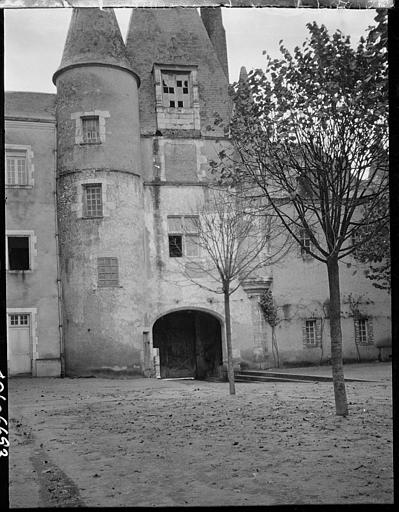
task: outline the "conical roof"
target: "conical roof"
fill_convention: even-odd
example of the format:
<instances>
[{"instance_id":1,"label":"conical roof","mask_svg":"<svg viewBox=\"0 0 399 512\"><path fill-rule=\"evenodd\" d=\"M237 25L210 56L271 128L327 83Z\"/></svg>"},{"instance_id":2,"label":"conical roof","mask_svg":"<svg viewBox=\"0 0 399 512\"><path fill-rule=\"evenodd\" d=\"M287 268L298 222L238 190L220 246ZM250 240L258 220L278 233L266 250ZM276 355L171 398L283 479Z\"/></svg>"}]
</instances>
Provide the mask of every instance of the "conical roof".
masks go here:
<instances>
[{"instance_id":1,"label":"conical roof","mask_svg":"<svg viewBox=\"0 0 399 512\"><path fill-rule=\"evenodd\" d=\"M201 123L202 128L213 124L215 111L219 113L222 118L228 118L230 110L228 94L228 81L215 49L209 37L202 20L196 8L186 7L140 8L132 9L126 45L130 61L142 80L142 84L140 88L140 120L142 132L152 133L156 130L154 83L153 78L153 68L154 64L161 66L168 70L168 65L193 67L197 68Z\"/></svg>"},{"instance_id":2,"label":"conical roof","mask_svg":"<svg viewBox=\"0 0 399 512\"><path fill-rule=\"evenodd\" d=\"M113 8L74 8L71 19L61 62L60 66L53 76L53 82L55 83L56 77L64 70L71 67L94 64L111 66L121 68L134 74L138 80L138 77L132 69Z\"/></svg>"}]
</instances>

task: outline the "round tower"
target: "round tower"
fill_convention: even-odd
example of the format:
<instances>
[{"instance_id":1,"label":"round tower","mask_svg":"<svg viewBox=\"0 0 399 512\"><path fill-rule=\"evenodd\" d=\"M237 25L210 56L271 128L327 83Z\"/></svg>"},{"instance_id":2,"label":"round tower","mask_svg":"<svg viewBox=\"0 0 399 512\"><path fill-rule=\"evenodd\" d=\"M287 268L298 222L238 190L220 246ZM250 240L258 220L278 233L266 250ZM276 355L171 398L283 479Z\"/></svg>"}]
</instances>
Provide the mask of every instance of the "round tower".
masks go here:
<instances>
[{"instance_id":1,"label":"round tower","mask_svg":"<svg viewBox=\"0 0 399 512\"><path fill-rule=\"evenodd\" d=\"M139 78L131 68L113 9L77 8L73 12L60 67L54 75L53 80L57 88L57 196L61 277L63 293L63 323L66 375L84 375L107 371L142 372L143 348L143 325L145 296L143 185L141 176L138 96Z\"/></svg>"}]
</instances>

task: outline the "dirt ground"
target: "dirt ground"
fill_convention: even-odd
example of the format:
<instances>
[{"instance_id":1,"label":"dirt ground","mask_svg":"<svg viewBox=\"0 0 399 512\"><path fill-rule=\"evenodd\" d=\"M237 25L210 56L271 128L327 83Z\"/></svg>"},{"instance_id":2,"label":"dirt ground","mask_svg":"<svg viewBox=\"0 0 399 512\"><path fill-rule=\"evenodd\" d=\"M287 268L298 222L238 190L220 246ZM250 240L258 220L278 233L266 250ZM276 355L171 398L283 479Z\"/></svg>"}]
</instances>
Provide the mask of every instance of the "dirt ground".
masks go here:
<instances>
[{"instance_id":1,"label":"dirt ground","mask_svg":"<svg viewBox=\"0 0 399 512\"><path fill-rule=\"evenodd\" d=\"M372 379L376 382L346 382L350 413L347 418L335 417L332 383L236 383L236 396L228 395L228 384L185 380L125 379L88 378L84 379L9 379L9 414L11 422L10 477L10 507L178 506L243 505L393 503L391 367L389 363L345 365L346 377ZM311 374L331 374L329 368L304 370Z\"/></svg>"}]
</instances>

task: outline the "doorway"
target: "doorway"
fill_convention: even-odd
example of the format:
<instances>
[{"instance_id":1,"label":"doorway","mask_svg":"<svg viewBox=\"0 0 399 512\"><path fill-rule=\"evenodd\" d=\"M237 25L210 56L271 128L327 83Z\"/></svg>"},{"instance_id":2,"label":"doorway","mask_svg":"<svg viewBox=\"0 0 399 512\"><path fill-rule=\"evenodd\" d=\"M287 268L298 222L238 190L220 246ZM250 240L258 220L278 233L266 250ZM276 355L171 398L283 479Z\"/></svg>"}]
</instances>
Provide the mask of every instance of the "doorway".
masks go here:
<instances>
[{"instance_id":1,"label":"doorway","mask_svg":"<svg viewBox=\"0 0 399 512\"><path fill-rule=\"evenodd\" d=\"M16 314L8 314L8 346L9 374L10 376L27 374L32 374L31 331L31 315L27 313L20 313Z\"/></svg>"},{"instance_id":2,"label":"doorway","mask_svg":"<svg viewBox=\"0 0 399 512\"><path fill-rule=\"evenodd\" d=\"M222 360L221 324L217 318L210 314L202 311L189 309L172 312L163 316L156 321L153 328L153 346L159 349L161 378L180 378L189 377L197 379L202 379L219 377Z\"/></svg>"}]
</instances>

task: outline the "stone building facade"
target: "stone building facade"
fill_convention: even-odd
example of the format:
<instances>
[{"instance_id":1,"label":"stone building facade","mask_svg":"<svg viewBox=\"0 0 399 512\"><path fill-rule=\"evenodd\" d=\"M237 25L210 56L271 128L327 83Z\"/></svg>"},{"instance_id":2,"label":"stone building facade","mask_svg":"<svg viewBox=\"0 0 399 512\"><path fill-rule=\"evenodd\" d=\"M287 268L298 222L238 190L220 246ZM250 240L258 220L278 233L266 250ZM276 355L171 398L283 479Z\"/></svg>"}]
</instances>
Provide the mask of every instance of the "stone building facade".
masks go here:
<instances>
[{"instance_id":1,"label":"stone building facade","mask_svg":"<svg viewBox=\"0 0 399 512\"><path fill-rule=\"evenodd\" d=\"M222 130L214 126L215 113L227 120L232 109L228 95L228 69L226 43L220 9L202 8L134 8L125 45L112 9L74 8L61 63L53 78L57 95L34 93L6 93L6 177L8 264L7 282L9 375L92 375L105 373L169 377L217 378L223 376L227 357L225 341L223 296L206 290L184 278L180 269L195 253L187 228L198 204L204 203L210 178L209 163L222 145L228 143ZM234 358L242 367L263 368L273 367L270 329L264 319L258 304L260 294L270 286L283 314L277 329L280 357L282 363L316 363L329 360L328 316L325 306L328 293L326 271L320 263L303 257L299 251L270 268L259 278L245 283L233 294L231 304ZM378 344L390 338L389 295L372 287L364 276L365 269L351 258L342 265L344 356L347 360L376 359L382 351Z\"/></svg>"}]
</instances>

